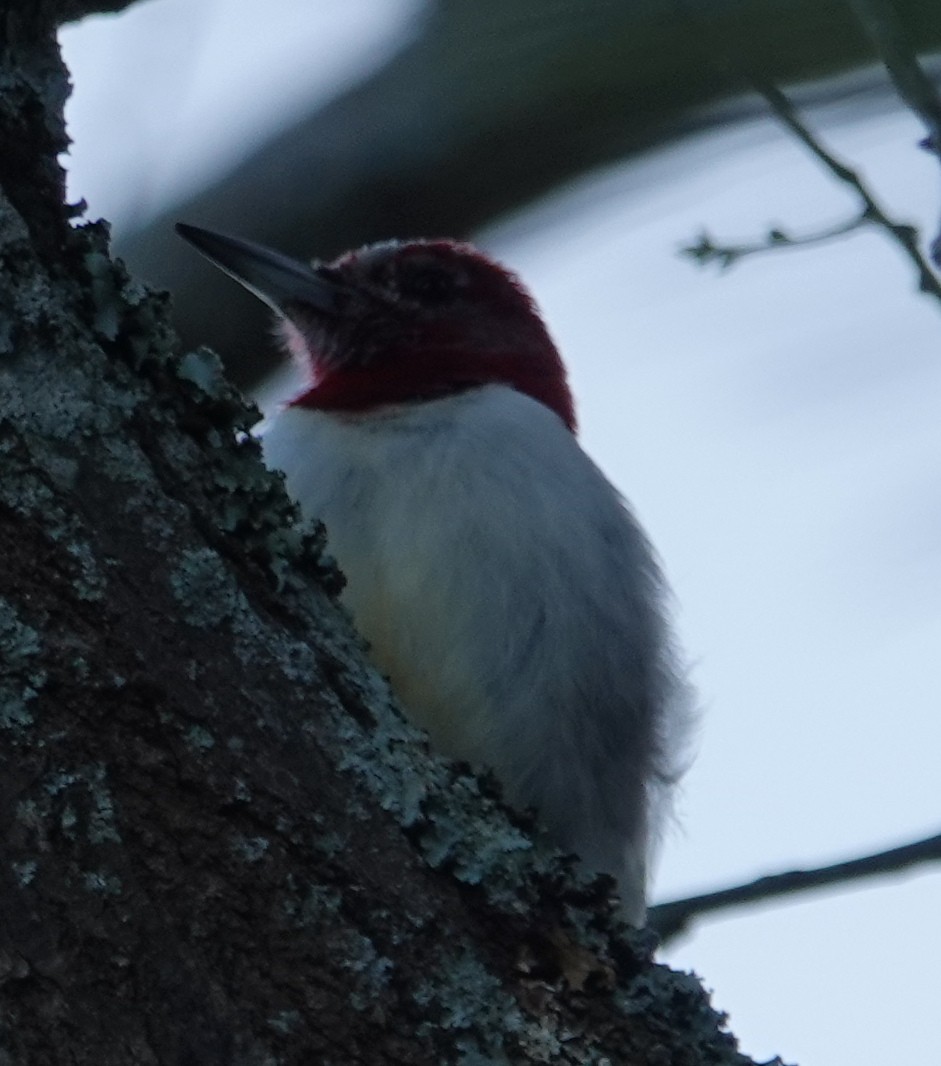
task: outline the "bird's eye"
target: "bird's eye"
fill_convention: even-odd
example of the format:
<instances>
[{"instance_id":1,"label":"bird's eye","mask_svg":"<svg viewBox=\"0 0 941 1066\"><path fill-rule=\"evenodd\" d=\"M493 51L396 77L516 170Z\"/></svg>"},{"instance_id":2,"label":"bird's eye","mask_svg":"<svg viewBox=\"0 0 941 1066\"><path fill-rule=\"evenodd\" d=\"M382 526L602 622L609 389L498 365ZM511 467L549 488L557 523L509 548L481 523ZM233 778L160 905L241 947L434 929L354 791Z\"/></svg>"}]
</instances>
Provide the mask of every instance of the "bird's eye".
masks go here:
<instances>
[{"instance_id":1,"label":"bird's eye","mask_svg":"<svg viewBox=\"0 0 941 1066\"><path fill-rule=\"evenodd\" d=\"M436 263L426 260L402 264L398 279L399 296L427 305L442 305L451 302L455 297L459 288L458 281L453 272Z\"/></svg>"}]
</instances>

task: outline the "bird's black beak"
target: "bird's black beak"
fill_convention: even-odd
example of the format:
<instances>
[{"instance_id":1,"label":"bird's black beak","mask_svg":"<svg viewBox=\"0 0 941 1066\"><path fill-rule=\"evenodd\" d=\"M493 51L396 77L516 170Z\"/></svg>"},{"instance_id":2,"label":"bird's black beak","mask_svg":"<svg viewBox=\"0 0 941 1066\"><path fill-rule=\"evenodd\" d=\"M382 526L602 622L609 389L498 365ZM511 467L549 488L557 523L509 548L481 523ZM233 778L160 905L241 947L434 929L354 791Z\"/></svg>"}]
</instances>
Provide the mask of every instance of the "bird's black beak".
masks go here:
<instances>
[{"instance_id":1,"label":"bird's black beak","mask_svg":"<svg viewBox=\"0 0 941 1066\"><path fill-rule=\"evenodd\" d=\"M321 275L310 265L254 243L179 222L175 228L177 233L197 248L204 256L280 314L290 317L291 309L303 305L328 315L340 314L347 302L348 292L341 284Z\"/></svg>"}]
</instances>

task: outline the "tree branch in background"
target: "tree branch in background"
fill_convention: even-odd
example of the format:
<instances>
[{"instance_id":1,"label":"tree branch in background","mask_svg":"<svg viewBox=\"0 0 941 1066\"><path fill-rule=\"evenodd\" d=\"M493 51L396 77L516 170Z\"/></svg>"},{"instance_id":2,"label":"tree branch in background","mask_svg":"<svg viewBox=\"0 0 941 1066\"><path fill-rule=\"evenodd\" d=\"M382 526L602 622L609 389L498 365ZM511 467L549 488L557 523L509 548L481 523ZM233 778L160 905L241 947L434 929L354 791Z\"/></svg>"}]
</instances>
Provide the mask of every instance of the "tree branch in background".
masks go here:
<instances>
[{"instance_id":1,"label":"tree branch in background","mask_svg":"<svg viewBox=\"0 0 941 1066\"><path fill-rule=\"evenodd\" d=\"M941 98L935 85L920 66L912 41L901 22L893 4L882 0L850 0L850 4L861 24L877 49L900 96L909 108L918 115L927 128L927 135L921 144L941 161ZM931 257L936 266L941 266L941 227L930 245Z\"/></svg>"},{"instance_id":2,"label":"tree branch in background","mask_svg":"<svg viewBox=\"0 0 941 1066\"><path fill-rule=\"evenodd\" d=\"M867 225L874 225L886 232L901 248L916 270L919 290L941 302L941 283L920 251L917 227L895 221L884 210L856 172L827 150L802 121L787 96L773 84L752 75L752 84L768 103L775 115L824 165L834 176L851 187L861 200L860 212L854 219L807 238L791 239L779 229L772 229L764 241L746 245L730 246L716 245L704 234L695 245L686 246L680 251L702 263L716 260L725 268L746 255L769 249L818 242L840 236Z\"/></svg>"},{"instance_id":3,"label":"tree branch in background","mask_svg":"<svg viewBox=\"0 0 941 1066\"><path fill-rule=\"evenodd\" d=\"M825 886L844 885L853 881L903 870L922 863L941 861L941 834L920 841L852 860L810 870L798 870L762 877L747 884L657 905L650 910L648 920L664 942L688 930L694 920L708 913L732 907L761 902Z\"/></svg>"},{"instance_id":4,"label":"tree branch in background","mask_svg":"<svg viewBox=\"0 0 941 1066\"><path fill-rule=\"evenodd\" d=\"M826 242L853 232L868 224L869 220L864 213L858 213L848 220L816 232L794 237L779 227L771 228L763 239L736 245L718 245L704 229L695 245L682 247L681 252L703 265L715 262L723 269L729 269L736 261L751 255L783 248L798 248L813 244Z\"/></svg>"}]
</instances>

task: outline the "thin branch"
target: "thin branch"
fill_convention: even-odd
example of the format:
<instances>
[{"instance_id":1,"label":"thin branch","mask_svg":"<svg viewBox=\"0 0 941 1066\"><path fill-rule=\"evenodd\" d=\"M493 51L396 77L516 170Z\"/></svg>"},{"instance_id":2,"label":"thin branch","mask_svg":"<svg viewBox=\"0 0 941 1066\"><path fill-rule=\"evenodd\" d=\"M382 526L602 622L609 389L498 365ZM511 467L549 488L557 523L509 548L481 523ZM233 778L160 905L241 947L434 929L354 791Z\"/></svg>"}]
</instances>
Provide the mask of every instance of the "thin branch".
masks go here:
<instances>
[{"instance_id":1,"label":"thin branch","mask_svg":"<svg viewBox=\"0 0 941 1066\"><path fill-rule=\"evenodd\" d=\"M735 245L717 245L707 232L703 231L695 244L682 247L680 251L702 265L716 261L723 270L731 267L736 261L751 255L783 248L796 248L818 243L823 243L851 233L869 224L869 220L865 213L860 213L845 221L810 234L794 236L777 227L770 229L763 240Z\"/></svg>"},{"instance_id":2,"label":"thin branch","mask_svg":"<svg viewBox=\"0 0 941 1066\"><path fill-rule=\"evenodd\" d=\"M776 116L824 165L837 178L850 186L862 202L857 220L836 226L807 240L776 239L773 228L764 242L740 246L719 246L704 237L696 244L681 250L700 262L718 261L724 268L746 255L776 247L815 243L851 232L867 224L880 227L899 245L916 270L919 290L941 302L941 283L918 248L918 230L912 225L896 222L889 217L856 173L827 150L802 122L790 101L780 89L727 52L720 42L709 57L713 64L724 67L733 80L742 79L762 95ZM888 9L885 0L851 0L857 13L884 53L886 66L904 100L922 117L930 131L923 145L941 156L941 102L933 85L921 69L898 21ZM712 39L701 20L680 0L680 10L692 29L701 39ZM931 253L935 262L941 262L941 237L940 233L931 245Z\"/></svg>"},{"instance_id":3,"label":"thin branch","mask_svg":"<svg viewBox=\"0 0 941 1066\"><path fill-rule=\"evenodd\" d=\"M884 0L850 0L850 4L862 26L876 47L901 98L914 113L918 115L926 127L927 135L921 144L941 161L941 98L935 85L920 66L914 47L900 20L893 4ZM941 266L941 230L931 242L931 256L935 265Z\"/></svg>"},{"instance_id":4,"label":"thin branch","mask_svg":"<svg viewBox=\"0 0 941 1066\"><path fill-rule=\"evenodd\" d=\"M920 251L918 244L918 231L914 226L896 222L888 216L856 172L829 152L801 121L795 109L784 93L773 84L753 75L752 81L778 118L824 165L834 176L848 185L855 191L862 203L860 215L866 222L882 229L899 245L917 271L919 290L941 302L941 283Z\"/></svg>"},{"instance_id":5,"label":"thin branch","mask_svg":"<svg viewBox=\"0 0 941 1066\"><path fill-rule=\"evenodd\" d=\"M857 880L899 871L924 863L941 861L941 834L920 841L852 860L810 870L796 870L763 877L747 884L657 905L651 908L648 915L648 922L664 942L687 930L694 920L710 912L772 899L825 886L841 885Z\"/></svg>"},{"instance_id":6,"label":"thin branch","mask_svg":"<svg viewBox=\"0 0 941 1066\"><path fill-rule=\"evenodd\" d=\"M826 240L860 228L864 225L872 225L884 230L901 248L912 264L919 279L919 290L941 302L941 282L919 249L919 233L914 226L892 220L854 170L831 154L801 121L791 101L774 85L753 74L750 81L785 127L820 160L832 175L850 186L863 203L854 223L842 223L808 240L770 240L757 245L728 246L699 243L682 249L684 253L700 262L717 261L726 266L747 254L766 251L771 246L782 246ZM771 230L769 236L773 236L781 230Z\"/></svg>"}]
</instances>

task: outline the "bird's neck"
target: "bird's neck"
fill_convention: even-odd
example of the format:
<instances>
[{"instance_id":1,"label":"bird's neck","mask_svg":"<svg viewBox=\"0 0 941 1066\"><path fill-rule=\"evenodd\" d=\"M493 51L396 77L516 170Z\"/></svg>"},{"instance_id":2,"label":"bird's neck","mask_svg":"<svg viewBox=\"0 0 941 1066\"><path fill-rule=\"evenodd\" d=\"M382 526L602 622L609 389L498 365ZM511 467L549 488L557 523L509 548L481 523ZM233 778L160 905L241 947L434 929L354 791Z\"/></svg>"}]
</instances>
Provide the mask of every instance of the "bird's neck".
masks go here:
<instances>
[{"instance_id":1,"label":"bird's neck","mask_svg":"<svg viewBox=\"0 0 941 1066\"><path fill-rule=\"evenodd\" d=\"M315 382L290 401L290 406L327 411L367 412L405 404L420 404L491 385L505 385L535 400L556 413L573 433L576 427L574 405L561 362L553 351L553 358L534 359L527 353L489 353L483 359L478 352L462 357L461 353L448 352L446 360L437 353L409 352L366 365L341 365L325 369Z\"/></svg>"}]
</instances>

